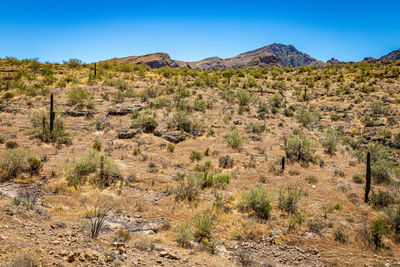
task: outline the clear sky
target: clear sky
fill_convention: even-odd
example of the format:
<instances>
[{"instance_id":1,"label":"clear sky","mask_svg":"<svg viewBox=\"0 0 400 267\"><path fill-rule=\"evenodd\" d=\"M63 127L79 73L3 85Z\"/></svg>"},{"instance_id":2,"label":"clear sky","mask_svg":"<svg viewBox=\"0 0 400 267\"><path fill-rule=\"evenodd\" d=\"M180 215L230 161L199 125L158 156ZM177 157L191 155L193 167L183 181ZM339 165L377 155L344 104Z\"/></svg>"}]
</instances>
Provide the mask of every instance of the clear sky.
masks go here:
<instances>
[{"instance_id":1,"label":"clear sky","mask_svg":"<svg viewBox=\"0 0 400 267\"><path fill-rule=\"evenodd\" d=\"M400 0L359 1L345 0L317 0L231 1L204 0L200 1L163 1L147 0L135 1L101 0L93 1L77 0L52 1L0 0L0 59L10 55L19 58L38 58L42 61L58 62L72 58L78 58L86 62L91 62L111 58L158 52L168 52L173 59L189 61L202 59L210 56L229 57L276 42L293 45L298 49L318 59L325 61L332 57L346 61L358 61L367 56L379 57L389 52L400 48Z\"/></svg>"}]
</instances>

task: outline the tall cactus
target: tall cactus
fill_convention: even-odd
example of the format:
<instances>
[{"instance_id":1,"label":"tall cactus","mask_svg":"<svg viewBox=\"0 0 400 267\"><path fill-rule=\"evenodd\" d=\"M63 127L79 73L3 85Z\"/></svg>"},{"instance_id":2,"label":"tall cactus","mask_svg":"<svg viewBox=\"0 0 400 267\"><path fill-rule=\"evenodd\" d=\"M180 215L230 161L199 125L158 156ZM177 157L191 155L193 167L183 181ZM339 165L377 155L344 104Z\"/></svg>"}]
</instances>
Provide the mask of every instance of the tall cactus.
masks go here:
<instances>
[{"instance_id":1,"label":"tall cactus","mask_svg":"<svg viewBox=\"0 0 400 267\"><path fill-rule=\"evenodd\" d=\"M307 87L305 84L304 92L304 96L303 97L305 102L307 99Z\"/></svg>"},{"instance_id":2,"label":"tall cactus","mask_svg":"<svg viewBox=\"0 0 400 267\"><path fill-rule=\"evenodd\" d=\"M282 175L284 173L285 165L285 158L286 157L282 156L281 163L281 169Z\"/></svg>"},{"instance_id":3,"label":"tall cactus","mask_svg":"<svg viewBox=\"0 0 400 267\"><path fill-rule=\"evenodd\" d=\"M367 153L366 171L366 179L365 196L365 203L369 204L369 196L371 180L371 174L370 157L370 152Z\"/></svg>"},{"instance_id":4,"label":"tall cactus","mask_svg":"<svg viewBox=\"0 0 400 267\"><path fill-rule=\"evenodd\" d=\"M97 67L95 62L94 64L94 78L96 78L97 72Z\"/></svg>"},{"instance_id":5,"label":"tall cactus","mask_svg":"<svg viewBox=\"0 0 400 267\"><path fill-rule=\"evenodd\" d=\"M50 133L52 133L54 128L54 123L55 115L53 107L53 94L51 94L50 99L50 118L49 129Z\"/></svg>"}]
</instances>

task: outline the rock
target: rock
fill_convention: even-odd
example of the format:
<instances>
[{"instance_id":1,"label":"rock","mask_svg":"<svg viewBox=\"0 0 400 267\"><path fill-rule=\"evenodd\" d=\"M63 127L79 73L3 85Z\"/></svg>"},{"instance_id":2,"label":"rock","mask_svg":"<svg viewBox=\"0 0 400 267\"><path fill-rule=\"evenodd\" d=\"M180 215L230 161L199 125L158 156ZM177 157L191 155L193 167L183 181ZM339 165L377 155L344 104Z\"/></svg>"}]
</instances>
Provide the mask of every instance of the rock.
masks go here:
<instances>
[{"instance_id":1,"label":"rock","mask_svg":"<svg viewBox=\"0 0 400 267\"><path fill-rule=\"evenodd\" d=\"M120 139L130 139L137 135L139 131L137 130L121 130L117 132L117 138Z\"/></svg>"},{"instance_id":2,"label":"rock","mask_svg":"<svg viewBox=\"0 0 400 267\"><path fill-rule=\"evenodd\" d=\"M108 115L113 116L121 116L125 115L130 114L134 111L138 111L142 110L145 106L146 105L135 105L131 107L127 107L115 108L117 107L112 108L108 111Z\"/></svg>"},{"instance_id":3,"label":"rock","mask_svg":"<svg viewBox=\"0 0 400 267\"><path fill-rule=\"evenodd\" d=\"M67 261L70 262L74 262L75 260L75 253L70 253L67 258Z\"/></svg>"},{"instance_id":4,"label":"rock","mask_svg":"<svg viewBox=\"0 0 400 267\"><path fill-rule=\"evenodd\" d=\"M84 117L82 116L89 117L93 117L93 116L95 112L93 111L76 110L68 110L64 113L67 115L74 117Z\"/></svg>"},{"instance_id":5,"label":"rock","mask_svg":"<svg viewBox=\"0 0 400 267\"><path fill-rule=\"evenodd\" d=\"M161 137L162 138L172 143L179 143L185 140L185 138L183 134L181 133L164 133L166 134L162 134Z\"/></svg>"}]
</instances>

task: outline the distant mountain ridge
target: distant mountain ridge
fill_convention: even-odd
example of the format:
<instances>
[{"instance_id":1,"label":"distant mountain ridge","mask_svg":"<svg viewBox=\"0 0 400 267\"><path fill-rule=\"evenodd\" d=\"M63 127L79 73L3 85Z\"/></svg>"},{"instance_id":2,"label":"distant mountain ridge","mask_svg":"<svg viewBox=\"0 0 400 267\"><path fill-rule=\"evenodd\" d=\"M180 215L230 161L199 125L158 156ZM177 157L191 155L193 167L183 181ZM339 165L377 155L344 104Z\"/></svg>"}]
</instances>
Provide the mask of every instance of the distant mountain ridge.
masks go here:
<instances>
[{"instance_id":1,"label":"distant mountain ridge","mask_svg":"<svg viewBox=\"0 0 400 267\"><path fill-rule=\"evenodd\" d=\"M274 66L282 67L317 66L323 66L325 63L314 58L309 55L298 50L292 45L287 45L275 43L257 49L242 53L236 56L224 59L217 57L210 57L199 61L187 62L174 60L166 53L159 52L140 56L132 56L120 58L114 58L105 61L111 62L130 63L134 64L147 65L153 68L169 67L173 68L186 67L193 69L208 70L217 69L240 68L248 68ZM400 60L400 48L380 58L379 60L366 57L364 61L375 62L388 62ZM342 62L336 59L332 58L326 62L329 64L337 64Z\"/></svg>"}]
</instances>

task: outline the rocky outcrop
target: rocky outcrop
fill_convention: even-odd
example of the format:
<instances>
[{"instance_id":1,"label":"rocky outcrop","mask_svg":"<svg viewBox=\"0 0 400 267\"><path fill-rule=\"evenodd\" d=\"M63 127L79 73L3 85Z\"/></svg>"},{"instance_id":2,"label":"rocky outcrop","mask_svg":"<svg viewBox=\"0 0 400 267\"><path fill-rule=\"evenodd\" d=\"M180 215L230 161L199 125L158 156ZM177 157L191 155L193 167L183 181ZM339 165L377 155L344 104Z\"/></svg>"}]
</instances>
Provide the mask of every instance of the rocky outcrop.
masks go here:
<instances>
[{"instance_id":1,"label":"rocky outcrop","mask_svg":"<svg viewBox=\"0 0 400 267\"><path fill-rule=\"evenodd\" d=\"M332 57L332 58L327 61L328 64L333 64L331 65L336 64L343 63L337 59Z\"/></svg>"},{"instance_id":2,"label":"rocky outcrop","mask_svg":"<svg viewBox=\"0 0 400 267\"><path fill-rule=\"evenodd\" d=\"M187 67L187 63L180 61L176 61L172 60L168 54L164 53L155 53L151 54L147 54L142 56L132 56L120 58L114 58L106 61L112 62L125 63L131 63L137 65L146 65L152 68L170 67L173 68L183 67Z\"/></svg>"},{"instance_id":3,"label":"rocky outcrop","mask_svg":"<svg viewBox=\"0 0 400 267\"><path fill-rule=\"evenodd\" d=\"M381 57L380 60L387 61L393 61L400 60L400 49L393 51L386 55Z\"/></svg>"}]
</instances>

